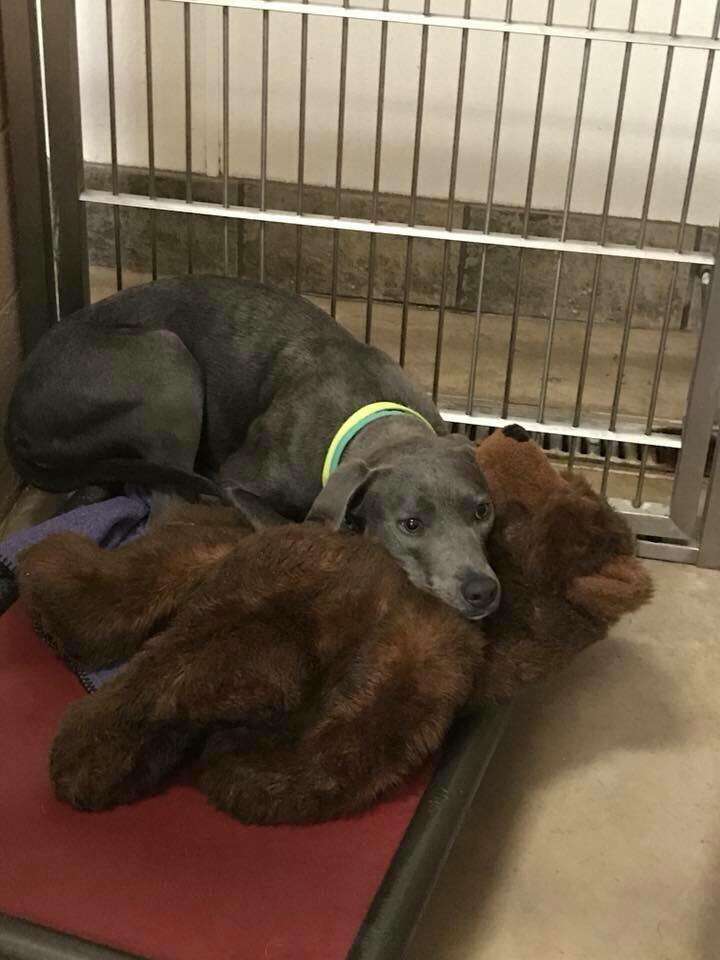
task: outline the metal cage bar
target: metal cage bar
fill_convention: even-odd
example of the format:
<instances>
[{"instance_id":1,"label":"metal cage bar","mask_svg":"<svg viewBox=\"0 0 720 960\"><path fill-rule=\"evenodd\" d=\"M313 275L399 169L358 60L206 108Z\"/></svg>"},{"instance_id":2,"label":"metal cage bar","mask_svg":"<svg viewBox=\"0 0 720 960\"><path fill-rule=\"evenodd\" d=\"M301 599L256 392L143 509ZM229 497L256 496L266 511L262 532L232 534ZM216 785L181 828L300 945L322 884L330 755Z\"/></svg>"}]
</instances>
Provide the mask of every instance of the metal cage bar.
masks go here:
<instances>
[{"instance_id":1,"label":"metal cage bar","mask_svg":"<svg viewBox=\"0 0 720 960\"><path fill-rule=\"evenodd\" d=\"M185 131L185 200L189 204L193 199L192 156L193 143L192 132L192 81L191 58L192 31L191 12L190 3L185 3L183 10L184 71ZM194 234L192 217L188 217L186 237L187 247L187 267L189 275L193 273L193 244Z\"/></svg>"},{"instance_id":2,"label":"metal cage bar","mask_svg":"<svg viewBox=\"0 0 720 960\"><path fill-rule=\"evenodd\" d=\"M265 211L267 200L268 133L268 101L269 79L269 12L264 9L262 20L262 72L261 95L260 168L260 211ZM265 282L265 264L266 242L265 221L261 220L259 226L258 249L258 269L260 282Z\"/></svg>"},{"instance_id":3,"label":"metal cage bar","mask_svg":"<svg viewBox=\"0 0 720 960\"><path fill-rule=\"evenodd\" d=\"M297 176L297 208L298 214L302 214L304 209L304 187L305 153L307 99L308 34L308 15L303 15L301 19L300 64L300 76L298 118L298 153ZM302 250L303 244L302 225L296 225L296 254L295 277L295 289L297 293L302 293Z\"/></svg>"},{"instance_id":4,"label":"metal cage bar","mask_svg":"<svg viewBox=\"0 0 720 960\"><path fill-rule=\"evenodd\" d=\"M575 113L569 163L567 177L560 234L560 238L563 242L567 237L578 156L579 142L583 117L591 49L591 39L586 39L583 45L583 54ZM564 261L564 253L560 252L557 259L550 313L547 326L542 375L538 403L537 421L544 422L551 364L557 318L558 308ZM593 29L595 20L597 0L590 0L588 18L588 28Z\"/></svg>"},{"instance_id":5,"label":"metal cage bar","mask_svg":"<svg viewBox=\"0 0 720 960\"><path fill-rule=\"evenodd\" d=\"M153 64L152 49L152 27L151 0L144 0L145 56L146 80L147 122L148 154L148 193L151 198L156 197L155 142ZM157 212L153 210L149 212L150 220L151 272L153 280L157 279L158 273L157 242Z\"/></svg>"},{"instance_id":6,"label":"metal cage bar","mask_svg":"<svg viewBox=\"0 0 720 960\"><path fill-rule=\"evenodd\" d=\"M340 217L342 213L342 178L345 126L348 46L348 20L343 18L341 28L341 49L338 96L338 113L336 151L335 193L335 217ZM337 306L338 288L339 252L340 234L336 230L333 235L331 275L331 298L330 313L335 316ZM343 0L347 6L348 0Z\"/></svg>"},{"instance_id":7,"label":"metal cage bar","mask_svg":"<svg viewBox=\"0 0 720 960\"><path fill-rule=\"evenodd\" d=\"M720 443L717 443L711 473L705 506L700 545L697 561L699 566L715 568L720 568Z\"/></svg>"},{"instance_id":8,"label":"metal cage bar","mask_svg":"<svg viewBox=\"0 0 720 960\"><path fill-rule=\"evenodd\" d=\"M667 48L646 182L637 243L637 248L644 248L649 218L649 213L655 179L660 143L664 125L666 107L670 81L674 59L674 47L668 46ZM630 339L638 285L640 263L636 260L633 265L627 302L609 421L611 432L616 427L620 409L620 403ZM606 493L612 457L615 447L615 442L608 444L604 461L601 485L602 495ZM677 32L682 0L674 0L671 27L671 36Z\"/></svg>"},{"instance_id":9,"label":"metal cage bar","mask_svg":"<svg viewBox=\"0 0 720 960\"><path fill-rule=\"evenodd\" d=\"M599 244L604 245L606 241L610 207L615 178L621 131L627 93L627 88L632 51L632 44L627 43L624 50L613 129L613 133L605 187L599 234ZM586 326L581 358L572 424L577 427L581 420L586 382L602 268L604 261L602 257L596 255L593 270L593 277L586 319ZM628 32L634 32L638 7L638 0L632 0L629 15ZM577 446L575 438L570 441L568 468L573 469Z\"/></svg>"},{"instance_id":10,"label":"metal cage bar","mask_svg":"<svg viewBox=\"0 0 720 960\"><path fill-rule=\"evenodd\" d=\"M536 420L524 413L520 421L532 432L569 439L569 464L576 462L580 440L606 442L605 469L608 473L614 444L636 444L640 449L635 508L628 502L621 505L640 535L674 539L695 534L708 444L713 423L720 350L718 283L712 282L705 300L705 317L686 414L686 428L682 436L655 426L658 396L670 326L669 313L663 314L647 411L640 416L621 414L619 391L627 355L639 270L643 261L672 264L669 303L681 266L712 272L718 254L682 248L715 50L720 48L715 21L711 37L677 36L679 0L675 3L669 34L635 31L638 0L630 0L627 30L597 29L592 2L583 28L555 23L553 0L549 0L544 24L513 21L511 0L506 1L504 20L472 18L467 0L461 17L433 15L427 0L420 14L391 10L388 0L377 11L359 7L276 0L184 0L185 82L185 197L181 200L157 197L154 163L150 2L146 0L146 77L148 100L148 197L122 192L117 157L112 20L112 0L107 0L108 97L111 134L111 190L86 190L76 180L75 205L80 212L88 202L112 206L115 229L118 285L122 284L121 208L147 209L153 219L164 211L188 215L188 269L192 271L192 226L194 216L220 216L225 224L255 222L259 229L259 275L266 276L265 233L267 224L286 224L296 227L295 287L302 290L303 239L308 229L332 230L331 311L339 309L341 231L368 235L369 251L365 338L372 339L379 236L405 237L407 253L401 290L400 355L407 357L414 246L420 238L441 242L442 259L431 389L453 429L501 426L508 422L526 250L556 253L557 265L549 282L552 304L539 357L541 368ZM708 65L695 131L677 243L672 247L647 247L647 220L675 48L706 50ZM633 244L608 242L608 228L632 52L638 44L664 47L667 71L661 87L639 239ZM551 42L563 36L583 43L560 235L540 238L531 234L534 185ZM594 45L611 42L624 46L598 241L567 239L575 169L581 148L585 91ZM522 228L516 232L492 231L510 37L523 35L541 38L542 48ZM262 73L260 113L260 189L256 207L245 206L241 198L231 204L229 152L230 134L228 23L231 9L258 10L262 15ZM308 88L308 38L310 17L329 16L341 20L334 216L308 214L305 195ZM481 230L456 225L456 191L470 31L499 35L501 46L484 218ZM195 2L221 7L224 26L222 49L222 203L207 203L194 199L192 173L191 9ZM413 25L420 32L420 53L408 216L402 224L382 220L381 189L389 24ZM350 20L377 22L380 31L372 188L367 219L342 215L346 77ZM297 210L275 210L268 201L268 106L270 14L275 11L300 15ZM443 223L433 227L417 220L419 166L422 148L428 44L431 28L460 30L447 208ZM488 246L505 247L519 251L504 396L499 406L474 398ZM586 410L585 390L602 270L607 257L624 258L633 267L621 349L609 422ZM573 408L567 416L549 408L548 391L565 258L575 253L593 257L592 287ZM453 243L479 248L481 263L467 395L455 405L442 392L441 373ZM669 516L653 503L639 507L651 449L663 447L681 452ZM59 140L59 125L50 123L51 161ZM59 51L49 44L49 68L57 67ZM228 240L224 251L227 270Z\"/></svg>"},{"instance_id":11,"label":"metal cage bar","mask_svg":"<svg viewBox=\"0 0 720 960\"><path fill-rule=\"evenodd\" d=\"M494 198L500 135L502 123L510 33L503 33L502 43L491 152L485 203L484 233L489 236ZM487 262L487 246L483 246L481 252L472 347L466 402L467 414L472 414L474 407L477 373L479 355L485 275ZM512 18L512 0L506 0L505 19L508 24Z\"/></svg>"},{"instance_id":12,"label":"metal cage bar","mask_svg":"<svg viewBox=\"0 0 720 960\"><path fill-rule=\"evenodd\" d=\"M373 223L378 223L380 177L381 169L385 90L387 58L388 21L381 22L376 115L371 211L370 218ZM370 344L372 336L372 332L377 236L371 232L368 256L368 274L365 331L365 342ZM389 9L389 0L383 0L383 12Z\"/></svg>"},{"instance_id":13,"label":"metal cage bar","mask_svg":"<svg viewBox=\"0 0 720 960\"><path fill-rule=\"evenodd\" d=\"M538 85L533 123L533 130L528 169L523 217L522 236L528 237L540 132L544 102L550 47L550 37L546 35L543 39ZM518 258L511 324L502 403L502 415L507 417L511 396L516 344L519 327L520 309L525 249L521 248L518 253ZM554 0L548 0L546 15L546 25L552 24L554 13Z\"/></svg>"},{"instance_id":14,"label":"metal cage bar","mask_svg":"<svg viewBox=\"0 0 720 960\"><path fill-rule=\"evenodd\" d=\"M185 2L216 6L228 5L236 8L339 18L409 24L419 26L427 25L439 27L534 36L560 37L581 40L596 40L601 42L630 43L642 45L669 46L703 50L720 49L720 40L696 35L671 35L654 32L631 32L614 29L591 29L567 25L551 25L532 22L508 21L485 18L475 18L350 7L332 5L296 2L289 0L172 0L172 2Z\"/></svg>"},{"instance_id":15,"label":"metal cage bar","mask_svg":"<svg viewBox=\"0 0 720 960\"><path fill-rule=\"evenodd\" d=\"M705 308L702 330L700 336L685 415L685 423L689 426L683 436L670 505L670 517L689 536L695 536L708 449L716 416L720 391L720 277L716 268L713 275Z\"/></svg>"},{"instance_id":16,"label":"metal cage bar","mask_svg":"<svg viewBox=\"0 0 720 960\"><path fill-rule=\"evenodd\" d=\"M448 206L446 224L447 230L452 230L455 216L457 177L467 62L467 57L469 34L468 30L463 30L461 36L458 70L457 91L453 130L453 138L448 191ZM443 261L441 269L441 284L438 308L438 320L433 375L432 395L433 401L437 403L441 370L447 293L449 261L451 248L450 242L446 240L443 245ZM464 9L464 18L470 17L471 0L465 0Z\"/></svg>"},{"instance_id":17,"label":"metal cage bar","mask_svg":"<svg viewBox=\"0 0 720 960\"><path fill-rule=\"evenodd\" d=\"M426 82L429 29L428 25L424 23L421 33L421 40L416 109L408 223L411 227L415 226L417 215L418 185ZM409 234L406 244L400 338L399 362L404 368L406 357L410 291L412 276L414 238ZM431 4L430 0L424 0L424 13L429 16Z\"/></svg>"},{"instance_id":18,"label":"metal cage bar","mask_svg":"<svg viewBox=\"0 0 720 960\"><path fill-rule=\"evenodd\" d=\"M54 147L49 153L50 178L56 234L55 263L59 317L65 317L89 303L88 259L86 245L87 230L85 205L78 200L84 186L84 179L75 4L74 0L41 0L41 24L44 54L46 109L49 141Z\"/></svg>"},{"instance_id":19,"label":"metal cage bar","mask_svg":"<svg viewBox=\"0 0 720 960\"><path fill-rule=\"evenodd\" d=\"M140 194L114 193L102 190L86 189L81 193L81 200L91 203L200 215L228 217L263 223L276 223L361 232L371 234L455 241L462 243L583 254L647 261L667 262L712 267L715 263L715 255L701 251L678 251L673 248L652 247L642 248L624 244L608 243L603 245L590 241L557 239L506 233L495 233L468 229L425 226L410 226L406 224L346 217L337 218L307 213L299 214L291 212L233 205L225 209L222 205L195 200L189 203L168 198L150 198Z\"/></svg>"},{"instance_id":20,"label":"metal cage bar","mask_svg":"<svg viewBox=\"0 0 720 960\"><path fill-rule=\"evenodd\" d=\"M108 100L112 189L112 196L117 197L119 193L119 178L117 152L117 133L113 28L113 7L112 0L106 0L105 6L106 16L106 38L108 77ZM118 290L122 290L123 282L120 213L119 207L115 205L113 209L114 238L116 271L116 285Z\"/></svg>"},{"instance_id":21,"label":"metal cage bar","mask_svg":"<svg viewBox=\"0 0 720 960\"><path fill-rule=\"evenodd\" d=\"M704 125L710 87L714 65L715 51L708 51L690 158L677 234L677 250L683 247L691 198L694 185L697 163ZM651 433L654 423L672 314L673 304L679 271L679 264L673 264L659 341L646 423L646 432ZM648 451L646 447L642 453L633 503L637 506L641 503L647 466ZM713 24L713 36L717 36L720 29L720 1L717 6Z\"/></svg>"},{"instance_id":22,"label":"metal cage bar","mask_svg":"<svg viewBox=\"0 0 720 960\"><path fill-rule=\"evenodd\" d=\"M21 318L21 333L24 352L29 352L56 317L52 235L42 100L42 85L35 0L0 0L4 65L9 123L9 143L15 193L16 262L19 281L18 305Z\"/></svg>"}]
</instances>

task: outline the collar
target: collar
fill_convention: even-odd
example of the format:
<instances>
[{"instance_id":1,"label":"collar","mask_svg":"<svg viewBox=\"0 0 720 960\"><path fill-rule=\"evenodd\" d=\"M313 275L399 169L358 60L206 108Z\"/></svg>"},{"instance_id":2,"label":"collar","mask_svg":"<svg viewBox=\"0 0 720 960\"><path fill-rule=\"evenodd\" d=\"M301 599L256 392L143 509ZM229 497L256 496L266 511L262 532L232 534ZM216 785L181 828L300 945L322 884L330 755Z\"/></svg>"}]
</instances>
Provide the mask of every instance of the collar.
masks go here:
<instances>
[{"instance_id":1,"label":"collar","mask_svg":"<svg viewBox=\"0 0 720 960\"><path fill-rule=\"evenodd\" d=\"M387 402L376 402L361 407L346 419L334 436L328 448L323 465L322 476L322 483L324 487L330 476L337 468L347 446L354 437L370 423L381 418L394 415L412 415L424 423L434 432L434 428L421 414L410 408L397 403Z\"/></svg>"}]
</instances>

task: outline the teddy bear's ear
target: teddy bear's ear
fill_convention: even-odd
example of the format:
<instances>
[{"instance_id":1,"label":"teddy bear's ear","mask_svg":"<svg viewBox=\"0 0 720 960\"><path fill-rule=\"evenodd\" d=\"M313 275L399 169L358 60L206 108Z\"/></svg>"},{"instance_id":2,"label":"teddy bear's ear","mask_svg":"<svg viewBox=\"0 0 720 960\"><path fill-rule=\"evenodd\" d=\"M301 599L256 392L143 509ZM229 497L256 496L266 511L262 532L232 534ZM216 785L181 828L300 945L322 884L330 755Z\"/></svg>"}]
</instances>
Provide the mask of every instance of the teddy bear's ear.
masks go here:
<instances>
[{"instance_id":1,"label":"teddy bear's ear","mask_svg":"<svg viewBox=\"0 0 720 960\"><path fill-rule=\"evenodd\" d=\"M504 427L502 431L503 435L518 442L522 443L530 441L530 435L523 427L518 424L511 424Z\"/></svg>"},{"instance_id":2,"label":"teddy bear's ear","mask_svg":"<svg viewBox=\"0 0 720 960\"><path fill-rule=\"evenodd\" d=\"M532 510L539 509L553 492L565 490L567 485L554 468L541 448L531 440L526 431L518 425L510 425L501 430L496 430L479 444L476 449L477 461L485 475L492 498L497 508L516 500Z\"/></svg>"}]
</instances>

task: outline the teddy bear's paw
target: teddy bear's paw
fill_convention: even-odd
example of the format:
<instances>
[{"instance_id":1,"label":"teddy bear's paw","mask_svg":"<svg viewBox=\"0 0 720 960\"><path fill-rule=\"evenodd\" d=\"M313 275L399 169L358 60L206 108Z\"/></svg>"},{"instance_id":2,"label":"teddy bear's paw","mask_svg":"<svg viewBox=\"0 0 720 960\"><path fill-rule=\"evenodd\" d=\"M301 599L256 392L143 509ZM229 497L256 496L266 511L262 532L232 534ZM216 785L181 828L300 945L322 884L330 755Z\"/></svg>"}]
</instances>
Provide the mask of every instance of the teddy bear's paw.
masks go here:
<instances>
[{"instance_id":1,"label":"teddy bear's paw","mask_svg":"<svg viewBox=\"0 0 720 960\"><path fill-rule=\"evenodd\" d=\"M579 577L595 574L607 563L617 558L632 556L634 551L633 538L626 521L604 501L591 492L581 497L574 489L550 496L542 511L534 517L532 536L533 545L528 562L539 576L558 588Z\"/></svg>"},{"instance_id":2,"label":"teddy bear's paw","mask_svg":"<svg viewBox=\"0 0 720 960\"><path fill-rule=\"evenodd\" d=\"M102 635L102 621L105 614L105 599L108 583L100 564L106 561L105 553L93 542L87 538L73 533L64 533L49 537L26 550L19 557L18 584L21 598L27 607L36 627L60 655L92 668L105 666L116 658L107 654Z\"/></svg>"},{"instance_id":3,"label":"teddy bear's paw","mask_svg":"<svg viewBox=\"0 0 720 960\"><path fill-rule=\"evenodd\" d=\"M136 792L131 781L133 760L138 755L138 745L119 718L102 718L94 708L93 700L98 694L72 704L64 717L50 752L50 775L57 798L81 810L94 811L107 809L135 798Z\"/></svg>"},{"instance_id":4,"label":"teddy bear's paw","mask_svg":"<svg viewBox=\"0 0 720 960\"><path fill-rule=\"evenodd\" d=\"M624 614L634 611L650 600L654 591L651 576L636 557L619 557L605 563L596 574L576 578L569 584L567 594L569 601L597 618L613 622Z\"/></svg>"}]
</instances>

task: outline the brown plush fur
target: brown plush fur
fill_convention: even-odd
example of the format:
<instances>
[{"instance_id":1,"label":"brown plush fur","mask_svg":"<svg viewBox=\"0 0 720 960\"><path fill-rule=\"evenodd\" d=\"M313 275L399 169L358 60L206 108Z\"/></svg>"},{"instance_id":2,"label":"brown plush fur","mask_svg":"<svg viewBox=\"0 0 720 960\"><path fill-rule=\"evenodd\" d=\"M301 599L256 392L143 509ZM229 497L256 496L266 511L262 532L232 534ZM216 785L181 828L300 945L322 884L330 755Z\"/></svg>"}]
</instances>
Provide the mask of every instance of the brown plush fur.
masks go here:
<instances>
[{"instance_id":1,"label":"brown plush fur","mask_svg":"<svg viewBox=\"0 0 720 960\"><path fill-rule=\"evenodd\" d=\"M383 549L365 538L304 524L251 533L226 508L184 507L174 519L127 546L107 553L78 535L57 535L28 550L21 559L21 593L38 624L63 654L95 667L130 656L129 666L96 693L71 705L62 721L51 754L51 774L58 797L82 809L101 809L133 800L157 789L167 774L192 757L197 758L199 785L216 806L249 823L302 822L328 819L363 809L418 768L439 745L455 715L484 701L511 697L522 685L559 669L584 647L602 637L611 622L648 599L651 583L633 556L632 539L623 521L581 481L560 479L537 446L497 432L477 449L499 513L491 543L492 561L504 588L500 611L481 625L470 623L436 599L415 589Z\"/></svg>"}]
</instances>

